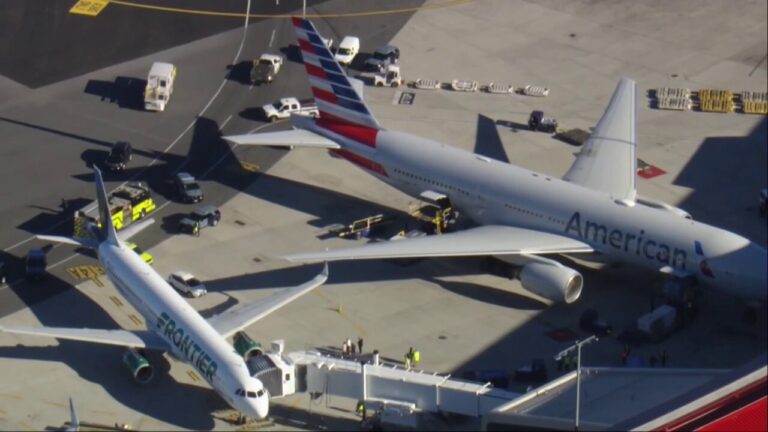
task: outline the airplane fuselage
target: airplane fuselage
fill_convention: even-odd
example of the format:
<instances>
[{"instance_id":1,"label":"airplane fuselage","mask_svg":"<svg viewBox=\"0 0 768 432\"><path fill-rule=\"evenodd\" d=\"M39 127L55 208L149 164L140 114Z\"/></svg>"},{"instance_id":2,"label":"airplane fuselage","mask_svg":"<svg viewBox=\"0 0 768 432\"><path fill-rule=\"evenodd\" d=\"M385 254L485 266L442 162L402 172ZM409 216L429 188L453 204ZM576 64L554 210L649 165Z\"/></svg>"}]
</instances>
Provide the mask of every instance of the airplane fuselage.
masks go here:
<instances>
[{"instance_id":1,"label":"airplane fuselage","mask_svg":"<svg viewBox=\"0 0 768 432\"><path fill-rule=\"evenodd\" d=\"M339 134L326 127L315 126L310 130L342 144L339 154L396 188L414 197L428 189L448 195L461 214L481 224L518 226L563 235L583 241L611 260L636 264L653 270L696 275L702 283L750 298L766 299L765 249L734 233L685 218L671 212L637 204L631 205L600 192L550 176L484 157L431 140L395 131L380 130L366 142L354 139L355 134Z\"/></svg>"},{"instance_id":2,"label":"airplane fuselage","mask_svg":"<svg viewBox=\"0 0 768 432\"><path fill-rule=\"evenodd\" d=\"M256 380L251 377L244 360L224 338L193 308L152 268L130 249L103 242L98 247L98 256L110 279L121 294L145 319L149 330L155 333L167 343L169 351L177 358L188 362L231 406L248 415L263 417L267 413L262 409L258 414L254 409L255 402L243 400L233 392L238 388L253 387Z\"/></svg>"}]
</instances>

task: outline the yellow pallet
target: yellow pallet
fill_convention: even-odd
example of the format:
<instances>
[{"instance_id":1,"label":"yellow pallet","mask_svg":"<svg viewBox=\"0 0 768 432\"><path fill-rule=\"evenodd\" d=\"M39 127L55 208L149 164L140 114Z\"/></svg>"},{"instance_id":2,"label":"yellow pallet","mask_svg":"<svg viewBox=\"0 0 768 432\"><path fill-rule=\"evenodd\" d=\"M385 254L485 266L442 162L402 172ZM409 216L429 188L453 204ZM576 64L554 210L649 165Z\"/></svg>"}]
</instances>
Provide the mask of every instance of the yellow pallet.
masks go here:
<instances>
[{"instance_id":1,"label":"yellow pallet","mask_svg":"<svg viewBox=\"0 0 768 432\"><path fill-rule=\"evenodd\" d=\"M762 115L768 114L768 102L763 101L761 102L756 102L748 101L743 103L743 112L749 114L764 114Z\"/></svg>"},{"instance_id":2,"label":"yellow pallet","mask_svg":"<svg viewBox=\"0 0 768 432\"><path fill-rule=\"evenodd\" d=\"M730 90L710 89L700 89L698 95L699 98L702 102L706 100L732 100L733 94Z\"/></svg>"},{"instance_id":3,"label":"yellow pallet","mask_svg":"<svg viewBox=\"0 0 768 432\"><path fill-rule=\"evenodd\" d=\"M721 100L711 99L701 100L700 109L705 112L716 112L725 113L734 111L734 105L733 101L729 99Z\"/></svg>"}]
</instances>

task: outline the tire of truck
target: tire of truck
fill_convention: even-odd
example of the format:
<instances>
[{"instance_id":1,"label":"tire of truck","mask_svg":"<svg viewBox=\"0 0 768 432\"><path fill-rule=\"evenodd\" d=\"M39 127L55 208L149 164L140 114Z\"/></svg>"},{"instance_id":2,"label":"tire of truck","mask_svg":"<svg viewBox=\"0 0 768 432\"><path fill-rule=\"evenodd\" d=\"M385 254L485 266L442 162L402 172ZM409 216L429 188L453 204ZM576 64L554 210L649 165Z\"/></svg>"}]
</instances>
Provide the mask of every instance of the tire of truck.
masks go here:
<instances>
[{"instance_id":1,"label":"tire of truck","mask_svg":"<svg viewBox=\"0 0 768 432\"><path fill-rule=\"evenodd\" d=\"M375 86L378 87L383 87L383 83L379 81L380 82L376 82Z\"/></svg>"},{"instance_id":2,"label":"tire of truck","mask_svg":"<svg viewBox=\"0 0 768 432\"><path fill-rule=\"evenodd\" d=\"M217 218L213 217L212 217L210 222L211 226L216 226L218 223L219 222Z\"/></svg>"},{"instance_id":3,"label":"tire of truck","mask_svg":"<svg viewBox=\"0 0 768 432\"><path fill-rule=\"evenodd\" d=\"M268 116L270 117L268 118L270 122L275 122L277 119L277 117L273 115L272 116Z\"/></svg>"},{"instance_id":4,"label":"tire of truck","mask_svg":"<svg viewBox=\"0 0 768 432\"><path fill-rule=\"evenodd\" d=\"M399 86L399 83L397 81L393 81L391 84L391 87L395 88Z\"/></svg>"}]
</instances>

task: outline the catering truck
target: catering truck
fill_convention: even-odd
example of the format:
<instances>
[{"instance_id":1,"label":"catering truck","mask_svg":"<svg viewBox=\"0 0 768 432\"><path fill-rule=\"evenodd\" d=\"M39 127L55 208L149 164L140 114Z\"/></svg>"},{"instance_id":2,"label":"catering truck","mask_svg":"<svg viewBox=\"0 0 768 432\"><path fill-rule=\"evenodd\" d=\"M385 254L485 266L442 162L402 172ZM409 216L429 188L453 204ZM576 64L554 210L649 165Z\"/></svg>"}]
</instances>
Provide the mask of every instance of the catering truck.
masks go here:
<instances>
[{"instance_id":1,"label":"catering truck","mask_svg":"<svg viewBox=\"0 0 768 432\"><path fill-rule=\"evenodd\" d=\"M144 94L144 102L145 110L152 111L164 111L167 104L173 91L176 73L176 68L173 64L161 62L155 62L150 69Z\"/></svg>"}]
</instances>

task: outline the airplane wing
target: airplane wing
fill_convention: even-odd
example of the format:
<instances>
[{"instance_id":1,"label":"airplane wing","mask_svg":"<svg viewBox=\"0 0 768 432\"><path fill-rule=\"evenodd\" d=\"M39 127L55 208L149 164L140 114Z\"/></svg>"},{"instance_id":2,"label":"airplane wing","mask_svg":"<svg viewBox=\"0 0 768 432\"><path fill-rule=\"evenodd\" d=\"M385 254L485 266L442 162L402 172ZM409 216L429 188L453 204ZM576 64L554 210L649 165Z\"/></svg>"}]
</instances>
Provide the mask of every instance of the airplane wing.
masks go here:
<instances>
[{"instance_id":1,"label":"airplane wing","mask_svg":"<svg viewBox=\"0 0 768 432\"><path fill-rule=\"evenodd\" d=\"M159 337L148 331L105 330L101 329L75 328L51 327L17 326L10 326L0 325L0 332L37 336L94 343L120 346L134 348L143 348L162 351L168 351L168 345Z\"/></svg>"},{"instance_id":2,"label":"airplane wing","mask_svg":"<svg viewBox=\"0 0 768 432\"><path fill-rule=\"evenodd\" d=\"M137 234L145 229L156 221L152 218L133 223L128 226L117 233L118 238L122 241L126 241Z\"/></svg>"},{"instance_id":3,"label":"airplane wing","mask_svg":"<svg viewBox=\"0 0 768 432\"><path fill-rule=\"evenodd\" d=\"M307 130L297 129L293 130L253 134L226 136L222 138L239 145L283 146L314 148L335 149L341 148L338 144L326 138Z\"/></svg>"},{"instance_id":4,"label":"airplane wing","mask_svg":"<svg viewBox=\"0 0 768 432\"><path fill-rule=\"evenodd\" d=\"M590 188L607 193L615 199L622 200L629 203L634 203L636 195L636 168L637 164L636 153L637 144L636 137L636 82L630 79L624 78L618 84L610 102L604 113L590 137L583 146L572 166L562 179Z\"/></svg>"},{"instance_id":5,"label":"airplane wing","mask_svg":"<svg viewBox=\"0 0 768 432\"><path fill-rule=\"evenodd\" d=\"M301 262L372 259L464 256L509 255L531 255L557 253L583 253L594 252L593 248L586 243L563 236L534 230L508 226L488 225L448 234L393 240L367 244L362 246L321 252L297 254L284 257L290 261Z\"/></svg>"},{"instance_id":6,"label":"airplane wing","mask_svg":"<svg viewBox=\"0 0 768 432\"><path fill-rule=\"evenodd\" d=\"M227 337L259 320L317 287L323 284L328 279L328 265L326 263L322 272L310 281L298 286L284 289L270 297L254 303L249 304L226 311L213 317L208 320L209 324L220 333L223 337Z\"/></svg>"}]
</instances>

